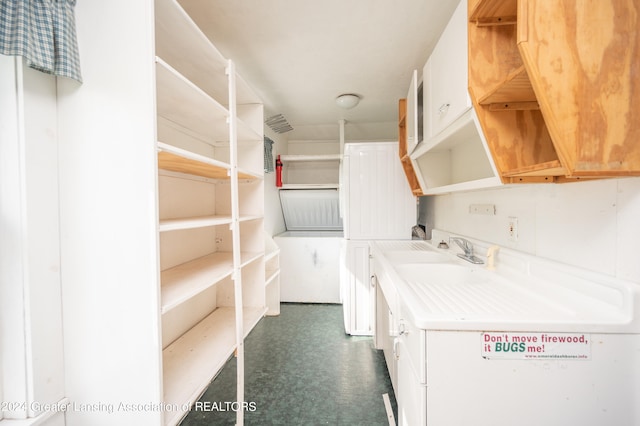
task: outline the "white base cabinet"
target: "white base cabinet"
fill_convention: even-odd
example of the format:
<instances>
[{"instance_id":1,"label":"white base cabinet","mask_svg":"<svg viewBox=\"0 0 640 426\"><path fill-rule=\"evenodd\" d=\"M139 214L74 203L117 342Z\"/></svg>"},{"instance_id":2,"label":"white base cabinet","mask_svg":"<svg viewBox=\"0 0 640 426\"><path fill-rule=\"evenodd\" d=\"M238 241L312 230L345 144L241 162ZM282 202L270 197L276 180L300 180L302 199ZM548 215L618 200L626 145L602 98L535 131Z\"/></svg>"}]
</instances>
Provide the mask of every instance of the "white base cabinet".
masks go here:
<instances>
[{"instance_id":1,"label":"white base cabinet","mask_svg":"<svg viewBox=\"0 0 640 426\"><path fill-rule=\"evenodd\" d=\"M376 294L376 310L375 315L376 319L375 332L375 348L383 351L384 356L390 378L396 396L398 391L397 382L396 338L397 336L396 312L394 312L387 302L382 291L378 277L374 275Z\"/></svg>"},{"instance_id":2,"label":"white base cabinet","mask_svg":"<svg viewBox=\"0 0 640 426\"><path fill-rule=\"evenodd\" d=\"M375 323L374 315L375 309L375 288L370 271L369 258L369 241L359 241L343 240L341 246L341 289L345 328L346 333L353 335L373 335Z\"/></svg>"},{"instance_id":3,"label":"white base cabinet","mask_svg":"<svg viewBox=\"0 0 640 426\"><path fill-rule=\"evenodd\" d=\"M406 307L401 303L396 342L398 425L423 425L444 426L451 425L508 426L519 424L561 426L572 424L595 426L610 424L625 426L636 426L640 413L636 400L638 372L629 370L629 354L640 352L640 336L619 334L585 334L591 341L589 359L579 360L568 358L529 359L505 356L487 357L482 355L483 331L428 330L418 329L412 325Z\"/></svg>"},{"instance_id":4,"label":"white base cabinet","mask_svg":"<svg viewBox=\"0 0 640 426\"><path fill-rule=\"evenodd\" d=\"M400 302L398 308L397 336L394 341L397 375L397 391L396 396L398 407L398 426L425 425L427 412L426 403L427 399L425 350L425 331L414 328L408 319L406 307Z\"/></svg>"},{"instance_id":5,"label":"white base cabinet","mask_svg":"<svg viewBox=\"0 0 640 426\"><path fill-rule=\"evenodd\" d=\"M308 303L340 303L340 245L342 240L340 232L326 231L287 231L273 238L280 250L280 257L282 261L280 283L280 301L285 302Z\"/></svg>"}]
</instances>

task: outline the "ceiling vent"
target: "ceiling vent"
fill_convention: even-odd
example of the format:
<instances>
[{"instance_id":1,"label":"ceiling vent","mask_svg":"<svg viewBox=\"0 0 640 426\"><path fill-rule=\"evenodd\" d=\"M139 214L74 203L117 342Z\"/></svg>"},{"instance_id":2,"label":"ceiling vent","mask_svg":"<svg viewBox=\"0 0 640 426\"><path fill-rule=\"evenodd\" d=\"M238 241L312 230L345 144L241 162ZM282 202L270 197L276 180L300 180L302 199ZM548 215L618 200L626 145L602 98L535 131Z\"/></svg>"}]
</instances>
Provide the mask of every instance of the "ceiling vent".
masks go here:
<instances>
[{"instance_id":1,"label":"ceiling vent","mask_svg":"<svg viewBox=\"0 0 640 426\"><path fill-rule=\"evenodd\" d=\"M293 130L293 127L290 125L282 114L278 114L270 117L265 120L265 124L271 128L275 132L281 134Z\"/></svg>"}]
</instances>

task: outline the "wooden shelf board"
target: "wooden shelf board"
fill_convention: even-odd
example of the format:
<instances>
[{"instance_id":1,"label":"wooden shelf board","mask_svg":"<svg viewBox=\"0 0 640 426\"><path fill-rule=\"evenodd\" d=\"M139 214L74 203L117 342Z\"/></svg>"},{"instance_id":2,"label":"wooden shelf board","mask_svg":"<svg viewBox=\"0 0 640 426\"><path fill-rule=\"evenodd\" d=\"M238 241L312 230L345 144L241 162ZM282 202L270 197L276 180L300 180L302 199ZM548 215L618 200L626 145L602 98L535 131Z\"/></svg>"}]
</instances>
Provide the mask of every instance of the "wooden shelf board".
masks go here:
<instances>
[{"instance_id":1,"label":"wooden shelf board","mask_svg":"<svg viewBox=\"0 0 640 426\"><path fill-rule=\"evenodd\" d=\"M337 189L341 186L336 183L331 183L327 184L284 184L278 189Z\"/></svg>"},{"instance_id":2,"label":"wooden shelf board","mask_svg":"<svg viewBox=\"0 0 640 426\"><path fill-rule=\"evenodd\" d=\"M537 100L531 82L523 64L522 66L512 72L499 84L478 100L478 104L485 105L495 104L497 103L501 104L513 102L537 102Z\"/></svg>"},{"instance_id":3,"label":"wooden shelf board","mask_svg":"<svg viewBox=\"0 0 640 426\"><path fill-rule=\"evenodd\" d=\"M176 147L170 145L162 142L158 142L158 168L164 170L188 174L208 178L226 180L230 180L230 165L220 161ZM253 180L263 178L259 174L238 170L238 179Z\"/></svg>"},{"instance_id":4,"label":"wooden shelf board","mask_svg":"<svg viewBox=\"0 0 640 426\"><path fill-rule=\"evenodd\" d=\"M191 18L175 0L156 0L155 5L155 19L156 53L207 93L222 104L226 104L228 100L228 77L225 72L229 62L213 45ZM260 99L245 81L240 78L236 78L237 102L242 104L261 103ZM195 62L193 58L199 58Z\"/></svg>"},{"instance_id":5,"label":"wooden shelf board","mask_svg":"<svg viewBox=\"0 0 640 426\"><path fill-rule=\"evenodd\" d=\"M278 269L274 271L269 273L268 274L265 280L265 287L269 286L275 279L275 278L279 276L280 272L280 270Z\"/></svg>"},{"instance_id":6,"label":"wooden shelf board","mask_svg":"<svg viewBox=\"0 0 640 426\"><path fill-rule=\"evenodd\" d=\"M159 226L159 231L164 232L178 230L200 228L228 224L232 223L232 219L230 215L214 215L210 216L206 216L175 219L165 219L160 221Z\"/></svg>"},{"instance_id":7,"label":"wooden shelf board","mask_svg":"<svg viewBox=\"0 0 640 426\"><path fill-rule=\"evenodd\" d=\"M320 154L316 155L279 155L282 162L298 162L321 161L340 161L342 156L339 154Z\"/></svg>"},{"instance_id":8,"label":"wooden shelf board","mask_svg":"<svg viewBox=\"0 0 640 426\"><path fill-rule=\"evenodd\" d=\"M176 266L161 272L161 311L163 314L199 293L216 284L226 277L231 275L233 271L233 257L231 252L216 252Z\"/></svg>"},{"instance_id":9,"label":"wooden shelf board","mask_svg":"<svg viewBox=\"0 0 640 426\"><path fill-rule=\"evenodd\" d=\"M280 248L273 250L266 253L265 254L265 261L269 261L271 260L280 254Z\"/></svg>"},{"instance_id":10,"label":"wooden shelf board","mask_svg":"<svg viewBox=\"0 0 640 426\"><path fill-rule=\"evenodd\" d=\"M440 187L427 188L424 192L425 195L432 195L443 194L462 191L468 191L486 188L496 187L502 185L502 180L498 177L489 177L481 179L459 183L455 183L448 185L438 186Z\"/></svg>"},{"instance_id":11,"label":"wooden shelf board","mask_svg":"<svg viewBox=\"0 0 640 426\"><path fill-rule=\"evenodd\" d=\"M263 172L256 172L244 169L239 168L238 171L238 178L244 180L248 180L252 181L258 179L263 179L264 175L263 176Z\"/></svg>"},{"instance_id":12,"label":"wooden shelf board","mask_svg":"<svg viewBox=\"0 0 640 426\"><path fill-rule=\"evenodd\" d=\"M492 103L489 104L489 111L495 111L524 110L539 110L541 105L536 101L529 101L525 102L514 102Z\"/></svg>"},{"instance_id":13,"label":"wooden shelf board","mask_svg":"<svg viewBox=\"0 0 640 426\"><path fill-rule=\"evenodd\" d=\"M235 311L233 307L219 307L189 331L163 350L163 373L164 403L177 406L178 410L165 411L165 424L176 424L188 413L189 408L183 410L183 406L188 403L194 403L231 356L236 348L235 323ZM266 313L266 308L243 308L243 317L244 335L246 336Z\"/></svg>"},{"instance_id":14,"label":"wooden shelf board","mask_svg":"<svg viewBox=\"0 0 640 426\"><path fill-rule=\"evenodd\" d=\"M205 140L211 143L222 140L229 140L229 129L227 121L229 116L228 110L209 95L182 75L161 59L157 57L156 61L157 113L168 120L191 130L200 135Z\"/></svg>"},{"instance_id":15,"label":"wooden shelf board","mask_svg":"<svg viewBox=\"0 0 640 426\"><path fill-rule=\"evenodd\" d=\"M480 0L470 14L469 21L475 23L479 26L500 25L511 25L516 23L517 9L517 0Z\"/></svg>"},{"instance_id":16,"label":"wooden shelf board","mask_svg":"<svg viewBox=\"0 0 640 426\"><path fill-rule=\"evenodd\" d=\"M562 166L559 160L554 160L515 169L503 172L503 176L508 177L526 177L559 176L563 176L567 174L567 170Z\"/></svg>"},{"instance_id":17,"label":"wooden shelf board","mask_svg":"<svg viewBox=\"0 0 640 426\"><path fill-rule=\"evenodd\" d=\"M230 215L213 215L207 216L171 219L164 219L159 222L159 232L165 232L179 230L199 228L229 224L231 224L233 220ZM263 216L259 215L243 215L238 218L239 222L246 222L263 219Z\"/></svg>"},{"instance_id":18,"label":"wooden shelf board","mask_svg":"<svg viewBox=\"0 0 640 426\"><path fill-rule=\"evenodd\" d=\"M474 111L471 107L467 111L439 133L429 139L425 140L419 144L413 152L408 155L415 160L429 151L451 149L452 145L456 144L458 140L472 138L477 135L478 131L474 122Z\"/></svg>"},{"instance_id":19,"label":"wooden shelf board","mask_svg":"<svg viewBox=\"0 0 640 426\"><path fill-rule=\"evenodd\" d=\"M255 214L254 215L244 214L239 217L239 222L247 222L256 220L260 220L264 218L264 216Z\"/></svg>"},{"instance_id":20,"label":"wooden shelf board","mask_svg":"<svg viewBox=\"0 0 640 426\"><path fill-rule=\"evenodd\" d=\"M228 121L229 113L228 109L191 81L181 74L158 56L156 60L157 100L157 111L158 115L198 135L201 139L214 146L229 144L229 126ZM238 140L244 143L254 141L262 143L263 137L242 120L237 119Z\"/></svg>"},{"instance_id":21,"label":"wooden shelf board","mask_svg":"<svg viewBox=\"0 0 640 426\"><path fill-rule=\"evenodd\" d=\"M264 253L262 252L242 252L241 255L241 263L240 268L244 267L251 263L256 261L263 257Z\"/></svg>"},{"instance_id":22,"label":"wooden shelf board","mask_svg":"<svg viewBox=\"0 0 640 426\"><path fill-rule=\"evenodd\" d=\"M207 178L228 180L230 178L229 174L230 170L227 166L214 164L191 158L186 158L170 152L160 151L158 154L158 168L164 170L189 174Z\"/></svg>"},{"instance_id":23,"label":"wooden shelf board","mask_svg":"<svg viewBox=\"0 0 640 426\"><path fill-rule=\"evenodd\" d=\"M420 196L424 195L421 187L411 160L409 156L406 155L400 160L409 186L414 196Z\"/></svg>"},{"instance_id":24,"label":"wooden shelf board","mask_svg":"<svg viewBox=\"0 0 640 426\"><path fill-rule=\"evenodd\" d=\"M219 282L232 274L234 267L232 252L216 252L173 267L161 272L161 310L163 314L196 295ZM240 252L240 268L258 260L263 256L263 252Z\"/></svg>"}]
</instances>

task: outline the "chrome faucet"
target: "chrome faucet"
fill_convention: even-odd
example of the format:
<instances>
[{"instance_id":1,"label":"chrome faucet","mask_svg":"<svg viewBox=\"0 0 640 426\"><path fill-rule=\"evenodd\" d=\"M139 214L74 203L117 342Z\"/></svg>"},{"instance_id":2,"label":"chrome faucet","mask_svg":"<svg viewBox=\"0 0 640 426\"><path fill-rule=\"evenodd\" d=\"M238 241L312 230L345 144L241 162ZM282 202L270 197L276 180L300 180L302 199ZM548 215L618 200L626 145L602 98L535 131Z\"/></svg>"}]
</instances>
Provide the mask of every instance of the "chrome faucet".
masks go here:
<instances>
[{"instance_id":1,"label":"chrome faucet","mask_svg":"<svg viewBox=\"0 0 640 426\"><path fill-rule=\"evenodd\" d=\"M474 255L474 251L473 246L467 239L459 237L449 237L449 243L454 242L465 252L462 254L458 254L458 257L475 264L482 264L484 263L481 259Z\"/></svg>"}]
</instances>

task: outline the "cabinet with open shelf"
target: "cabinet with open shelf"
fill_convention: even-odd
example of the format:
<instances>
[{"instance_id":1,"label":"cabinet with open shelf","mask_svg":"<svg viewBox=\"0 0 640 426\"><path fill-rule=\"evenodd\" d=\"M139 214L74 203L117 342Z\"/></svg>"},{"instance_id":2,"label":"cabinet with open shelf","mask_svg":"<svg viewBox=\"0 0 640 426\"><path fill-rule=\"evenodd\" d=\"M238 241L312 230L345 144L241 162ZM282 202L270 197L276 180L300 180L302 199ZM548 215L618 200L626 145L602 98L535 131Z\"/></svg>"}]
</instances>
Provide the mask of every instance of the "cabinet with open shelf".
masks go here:
<instances>
[{"instance_id":1,"label":"cabinet with open shelf","mask_svg":"<svg viewBox=\"0 0 640 426\"><path fill-rule=\"evenodd\" d=\"M469 0L469 89L496 165L504 182L563 182L577 179L640 175L640 149L634 141L640 125L640 112L631 104L637 87L629 65L640 62L640 52L625 40L633 40L637 31L637 20L631 18L636 8L630 0L605 0L593 4L579 1L565 7L563 3L531 0ZM592 28L599 28L597 37L592 34ZM608 81L616 81L615 88L609 85Z\"/></svg>"},{"instance_id":2,"label":"cabinet with open shelf","mask_svg":"<svg viewBox=\"0 0 640 426\"><path fill-rule=\"evenodd\" d=\"M416 174L416 168L413 163L413 161L410 157L408 152L407 137L407 99L400 99L398 104L399 112L398 128L399 146L398 153L406 178L413 195L418 196L424 195L420 183Z\"/></svg>"},{"instance_id":3,"label":"cabinet with open shelf","mask_svg":"<svg viewBox=\"0 0 640 426\"><path fill-rule=\"evenodd\" d=\"M279 156L283 164L283 184L282 189L335 189L339 188L339 169L341 158L341 154L290 154Z\"/></svg>"},{"instance_id":4,"label":"cabinet with open shelf","mask_svg":"<svg viewBox=\"0 0 640 426\"><path fill-rule=\"evenodd\" d=\"M165 424L177 424L188 411L184 404L193 403L233 353L238 357L238 401L243 399L244 378L242 340L266 312L263 225L263 166L262 105L245 81L236 74L234 64L219 53L190 17L189 13L175 0L156 0L156 78L159 222L162 332L164 402L182 409L165 412Z\"/></svg>"},{"instance_id":5,"label":"cabinet with open shelf","mask_svg":"<svg viewBox=\"0 0 640 426\"><path fill-rule=\"evenodd\" d=\"M530 80L518 49L517 40L517 2L513 0L505 1L469 0L469 49L469 89L479 119L499 172L504 182L553 182L557 176L565 176L568 172L560 163Z\"/></svg>"},{"instance_id":6,"label":"cabinet with open shelf","mask_svg":"<svg viewBox=\"0 0 640 426\"><path fill-rule=\"evenodd\" d=\"M466 41L467 13L467 0L460 0L442 35L423 69L424 105L424 138L412 151L408 143L408 162L401 158L413 193L417 195L429 195L499 186L503 183L500 178L482 130L475 110L469 102L467 87L467 74L464 70L460 71L460 67L466 67L467 61ZM406 115L404 122L401 108L399 124L401 147L403 139L410 139L412 124L410 118L414 115L410 107L411 101L407 98ZM415 91L414 77L410 86ZM410 92L413 98L418 94Z\"/></svg>"}]
</instances>

